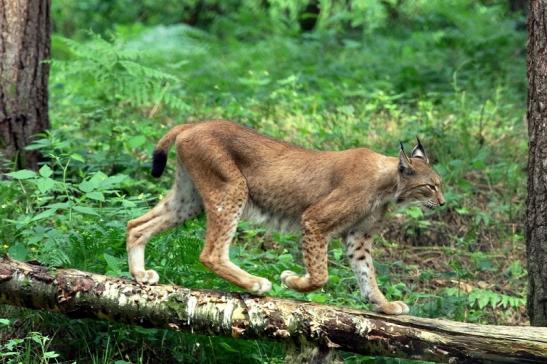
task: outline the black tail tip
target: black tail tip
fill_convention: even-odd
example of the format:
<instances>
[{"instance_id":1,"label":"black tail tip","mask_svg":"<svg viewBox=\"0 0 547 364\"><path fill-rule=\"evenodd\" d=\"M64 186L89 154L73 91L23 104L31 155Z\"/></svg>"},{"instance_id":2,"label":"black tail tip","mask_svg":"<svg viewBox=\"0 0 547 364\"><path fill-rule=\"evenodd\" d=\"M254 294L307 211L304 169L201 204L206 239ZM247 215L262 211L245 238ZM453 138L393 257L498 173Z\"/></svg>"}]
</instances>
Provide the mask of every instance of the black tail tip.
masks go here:
<instances>
[{"instance_id":1,"label":"black tail tip","mask_svg":"<svg viewBox=\"0 0 547 364\"><path fill-rule=\"evenodd\" d=\"M154 177L159 178L162 174L166 166L167 160L167 153L161 150L154 150L153 155L151 174Z\"/></svg>"}]
</instances>

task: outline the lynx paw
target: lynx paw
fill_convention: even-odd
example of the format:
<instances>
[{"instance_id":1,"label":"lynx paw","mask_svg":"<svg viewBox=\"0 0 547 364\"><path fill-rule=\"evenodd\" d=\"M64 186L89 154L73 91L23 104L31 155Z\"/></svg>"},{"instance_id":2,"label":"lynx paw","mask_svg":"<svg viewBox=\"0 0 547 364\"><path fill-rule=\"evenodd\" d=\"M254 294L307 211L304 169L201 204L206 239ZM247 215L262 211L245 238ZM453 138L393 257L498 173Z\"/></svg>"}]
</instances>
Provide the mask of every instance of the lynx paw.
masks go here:
<instances>
[{"instance_id":1,"label":"lynx paw","mask_svg":"<svg viewBox=\"0 0 547 364\"><path fill-rule=\"evenodd\" d=\"M158 283L159 279L159 276L157 272L153 270L148 270L144 271L138 272L133 275L135 279L138 283L152 285Z\"/></svg>"},{"instance_id":2,"label":"lynx paw","mask_svg":"<svg viewBox=\"0 0 547 364\"><path fill-rule=\"evenodd\" d=\"M291 277L298 277L298 273L297 275L295 272L288 270L286 270L281 273L280 278L282 283L289 287L291 287L289 281L290 283Z\"/></svg>"},{"instance_id":3,"label":"lynx paw","mask_svg":"<svg viewBox=\"0 0 547 364\"><path fill-rule=\"evenodd\" d=\"M409 308L404 302L400 301L394 301L392 302L387 302L381 305L373 305L373 307L374 311L391 315L401 315L408 314L409 312Z\"/></svg>"},{"instance_id":4,"label":"lynx paw","mask_svg":"<svg viewBox=\"0 0 547 364\"><path fill-rule=\"evenodd\" d=\"M272 286L271 282L267 279L263 278L260 278L255 282L249 290L250 293L257 295L262 295L268 291L271 290Z\"/></svg>"}]
</instances>

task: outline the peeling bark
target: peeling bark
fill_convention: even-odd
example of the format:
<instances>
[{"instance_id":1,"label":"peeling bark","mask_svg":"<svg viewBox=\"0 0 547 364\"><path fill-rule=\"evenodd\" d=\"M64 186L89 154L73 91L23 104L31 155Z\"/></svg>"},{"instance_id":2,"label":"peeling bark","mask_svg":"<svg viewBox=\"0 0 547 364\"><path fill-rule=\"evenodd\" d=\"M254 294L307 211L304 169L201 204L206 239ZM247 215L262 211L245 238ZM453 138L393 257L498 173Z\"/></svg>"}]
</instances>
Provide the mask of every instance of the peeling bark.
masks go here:
<instances>
[{"instance_id":1,"label":"peeling bark","mask_svg":"<svg viewBox=\"0 0 547 364\"><path fill-rule=\"evenodd\" d=\"M287 342L304 342L317 346L320 353L327 353L332 348L361 354L387 356L455 363L510 362L547 363L547 328L475 325L439 319L431 319L406 316L390 316L324 305L243 294L190 289L169 285L143 286L132 281L69 269L48 269L44 267L2 258L0 262L0 303L64 313L70 317L103 319L145 326L188 331L210 335L221 335L244 339L268 339Z\"/></svg>"}]
</instances>

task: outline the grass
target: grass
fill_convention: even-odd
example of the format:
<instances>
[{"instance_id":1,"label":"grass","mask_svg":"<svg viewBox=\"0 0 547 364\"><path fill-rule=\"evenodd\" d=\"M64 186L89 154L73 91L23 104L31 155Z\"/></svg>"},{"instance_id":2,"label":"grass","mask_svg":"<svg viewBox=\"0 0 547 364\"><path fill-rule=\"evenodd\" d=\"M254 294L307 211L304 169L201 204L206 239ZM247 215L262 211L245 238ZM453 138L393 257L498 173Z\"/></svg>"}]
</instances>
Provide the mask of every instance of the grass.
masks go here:
<instances>
[{"instance_id":1,"label":"grass","mask_svg":"<svg viewBox=\"0 0 547 364\"><path fill-rule=\"evenodd\" d=\"M37 259L45 263L128 277L124 240L126 222L154 205L171 184L172 162L164 178L156 182L148 176L152 146L169 127L183 121L222 117L235 120L269 135L307 147L338 150L362 145L395 156L400 139L408 145L419 134L445 184L446 207L436 211L423 211L417 207L391 211L383 231L375 239L374 253L381 288L390 299L401 299L410 304L413 315L495 324L525 324L526 279L522 218L525 195L526 129L523 123L525 92L525 34L515 28L520 19L495 2L487 5L464 0L449 2L404 2L397 20L367 13L375 28L360 25L353 28L334 18L325 18L315 32L299 34L289 22L280 22L265 13L251 14L247 8L219 17L202 29L180 25L117 25L113 35L54 35L50 90L51 131L31 145L50 157L39 173L20 172L0 181L1 251L20 259ZM66 319L57 315L2 307L1 313L11 324L0 327L1 360L18 362L6 356L5 344L19 339L19 361L44 362L43 353L52 351L60 356L45 361L106 363L113 362L282 362L283 346L267 342L234 340L123 326L119 324ZM282 288L277 277L283 269L302 271L297 236L274 233L242 221L230 253L233 261L250 272L273 280L272 295L363 309L370 307L360 298L356 281L345 261L341 241L333 241L329 254L330 283L318 291L304 295ZM147 264L159 272L162 283L233 291L239 289L206 270L198 261L205 227L203 216L153 238L147 249ZM382 362L387 360L343 354L347 362ZM45 349L28 345L38 335L49 338Z\"/></svg>"}]
</instances>

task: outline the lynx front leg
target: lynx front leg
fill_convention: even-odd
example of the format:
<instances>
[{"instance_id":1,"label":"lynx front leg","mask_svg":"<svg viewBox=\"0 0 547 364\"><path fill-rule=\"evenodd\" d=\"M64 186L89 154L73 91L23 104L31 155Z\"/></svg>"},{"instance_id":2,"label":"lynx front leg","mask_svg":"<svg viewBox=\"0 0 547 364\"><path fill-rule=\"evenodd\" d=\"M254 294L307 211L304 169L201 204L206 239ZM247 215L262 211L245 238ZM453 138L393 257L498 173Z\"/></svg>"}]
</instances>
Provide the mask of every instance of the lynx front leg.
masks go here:
<instances>
[{"instance_id":1,"label":"lynx front leg","mask_svg":"<svg viewBox=\"0 0 547 364\"><path fill-rule=\"evenodd\" d=\"M369 300L376 311L388 314L407 314L409 310L408 306L403 301L397 301L389 302L379 289L376 280L375 270L373 265L371 253L373 239L370 235L359 232L351 232L346 236L347 255L351 265L352 269L356 275L361 292L362 297Z\"/></svg>"},{"instance_id":2,"label":"lynx front leg","mask_svg":"<svg viewBox=\"0 0 547 364\"><path fill-rule=\"evenodd\" d=\"M281 281L290 288L302 292L308 292L322 287L328 280L328 254L327 256L328 243L331 235L343 230L348 223L351 223L352 217L354 211L347 207L352 204L347 199L345 192L341 190L330 195L316 204L311 206L303 213L301 221L301 226L303 234L302 241L303 260L307 271L305 275L300 276L291 271L284 271L281 275Z\"/></svg>"},{"instance_id":3,"label":"lynx front leg","mask_svg":"<svg viewBox=\"0 0 547 364\"><path fill-rule=\"evenodd\" d=\"M284 271L281 275L281 281L290 288L300 292L307 292L315 290L323 286L328 280L328 254L327 256L328 241L326 236L313 221L303 221L303 231L302 244L303 258L307 273L303 276L299 276L295 273L291 271Z\"/></svg>"}]
</instances>

